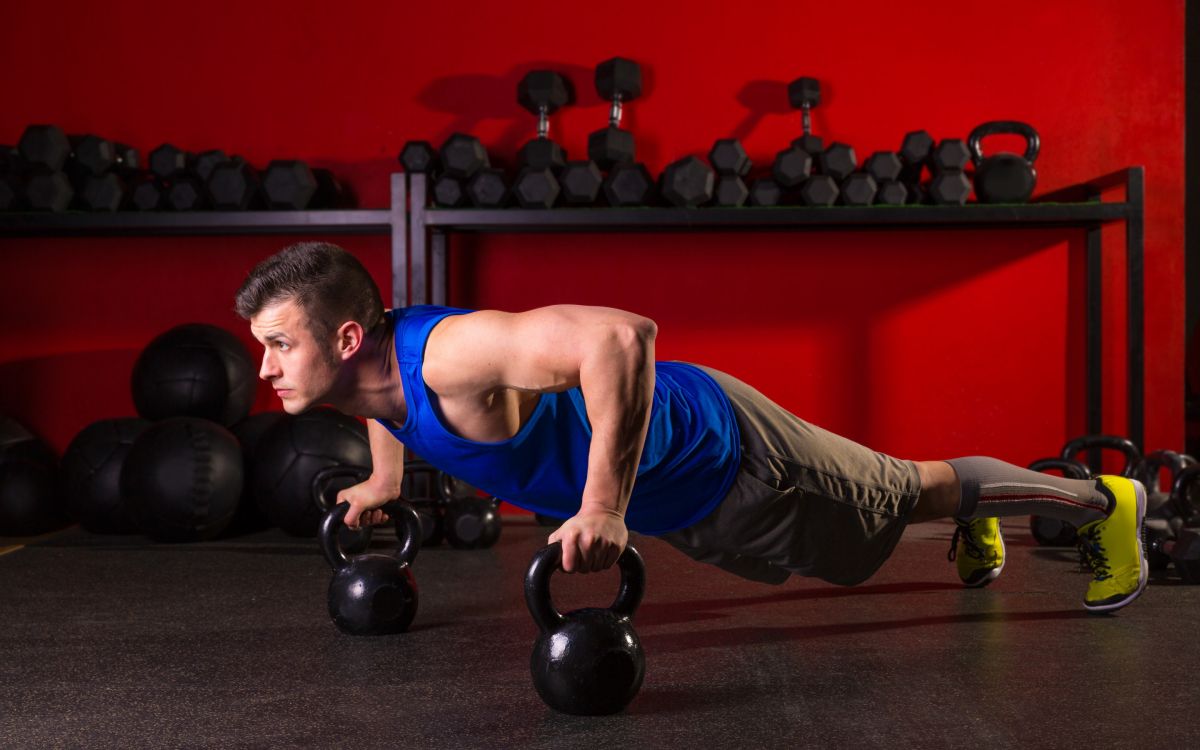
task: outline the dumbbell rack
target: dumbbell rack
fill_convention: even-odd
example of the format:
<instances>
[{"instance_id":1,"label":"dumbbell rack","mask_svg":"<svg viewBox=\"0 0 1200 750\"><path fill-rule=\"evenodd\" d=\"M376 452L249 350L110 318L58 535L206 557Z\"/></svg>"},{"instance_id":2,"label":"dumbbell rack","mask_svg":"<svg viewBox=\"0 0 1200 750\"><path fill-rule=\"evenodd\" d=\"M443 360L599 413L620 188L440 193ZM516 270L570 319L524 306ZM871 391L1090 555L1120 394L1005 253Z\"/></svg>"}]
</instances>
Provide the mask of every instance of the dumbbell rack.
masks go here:
<instances>
[{"instance_id":1,"label":"dumbbell rack","mask_svg":"<svg viewBox=\"0 0 1200 750\"><path fill-rule=\"evenodd\" d=\"M0 237L297 234L301 233L391 235L393 306L447 302L447 245L449 234L461 232L556 232L761 231L849 230L1018 229L1053 227L1085 230L1087 243L1086 356L1087 367L1086 416L1088 434L1102 432L1101 227L1121 221L1126 225L1128 401L1129 438L1141 448L1144 442L1144 168L1129 167L1096 179L1039 196L1032 203L1012 205L830 207L672 208L447 209L428 207L425 175L391 174L391 203L388 209L238 212L0 213ZM1124 201L1102 201L1103 192L1124 188Z\"/></svg>"}]
</instances>

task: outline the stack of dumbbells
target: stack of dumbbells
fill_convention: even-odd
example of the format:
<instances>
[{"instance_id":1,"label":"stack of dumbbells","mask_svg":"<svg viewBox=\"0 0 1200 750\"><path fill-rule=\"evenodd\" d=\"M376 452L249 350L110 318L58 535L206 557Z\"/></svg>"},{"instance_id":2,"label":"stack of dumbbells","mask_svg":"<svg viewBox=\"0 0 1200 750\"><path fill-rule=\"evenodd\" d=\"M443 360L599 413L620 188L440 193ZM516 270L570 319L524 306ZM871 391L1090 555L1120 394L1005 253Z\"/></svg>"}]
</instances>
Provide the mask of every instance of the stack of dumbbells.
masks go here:
<instances>
[{"instance_id":1,"label":"stack of dumbbells","mask_svg":"<svg viewBox=\"0 0 1200 750\"><path fill-rule=\"evenodd\" d=\"M853 147L839 141L827 145L812 132L811 113L821 102L821 85L815 78L799 78L787 86L790 105L802 112L802 134L775 156L768 173L749 179L754 165L737 139L719 139L705 161L692 155L668 164L656 182L644 165L636 162L634 134L620 127L623 106L642 94L641 68L636 62L616 57L596 66L595 85L599 97L612 102L608 126L588 136L588 160L569 161L564 150L548 138L549 115L573 101L569 82L551 70L529 72L517 86L517 98L522 107L538 117L537 136L521 149L516 179L510 182L503 171L491 166L486 148L473 136L456 132L437 150L426 141L409 141L398 158L407 172L428 175L432 182L432 198L435 206L499 208L514 205L529 208L606 206L623 207L663 204L690 208L702 206L898 206L916 204L965 205L973 190L967 167L974 159L965 139L935 141L924 129L906 134L898 150L875 152L860 164Z\"/></svg>"},{"instance_id":2,"label":"stack of dumbbells","mask_svg":"<svg viewBox=\"0 0 1200 750\"><path fill-rule=\"evenodd\" d=\"M96 135L69 136L55 125L32 125L26 128L17 147L0 147L0 210L66 211L72 209L89 211L220 210L347 208L355 204L352 196L328 170L311 168L299 160L275 160L259 173L242 158L215 149L193 155L166 142L151 152L145 170L137 150Z\"/></svg>"}]
</instances>

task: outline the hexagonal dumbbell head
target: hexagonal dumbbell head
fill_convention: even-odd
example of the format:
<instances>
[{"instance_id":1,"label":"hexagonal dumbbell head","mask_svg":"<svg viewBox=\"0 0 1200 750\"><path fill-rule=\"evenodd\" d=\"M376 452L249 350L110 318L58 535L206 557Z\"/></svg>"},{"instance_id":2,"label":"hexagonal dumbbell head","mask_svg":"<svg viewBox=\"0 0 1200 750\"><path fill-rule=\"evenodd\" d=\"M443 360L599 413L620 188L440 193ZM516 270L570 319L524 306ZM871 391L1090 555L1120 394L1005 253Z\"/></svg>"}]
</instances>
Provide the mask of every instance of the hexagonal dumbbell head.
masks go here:
<instances>
[{"instance_id":1,"label":"hexagonal dumbbell head","mask_svg":"<svg viewBox=\"0 0 1200 750\"><path fill-rule=\"evenodd\" d=\"M463 206L466 200L466 193L460 180L444 173L435 180L432 191L435 203L439 206L450 208Z\"/></svg>"},{"instance_id":2,"label":"hexagonal dumbbell head","mask_svg":"<svg viewBox=\"0 0 1200 750\"><path fill-rule=\"evenodd\" d=\"M801 200L805 205L816 206L832 206L837 200L839 193L838 186L833 177L827 174L814 175L806 180L800 191Z\"/></svg>"},{"instance_id":3,"label":"hexagonal dumbbell head","mask_svg":"<svg viewBox=\"0 0 1200 750\"><path fill-rule=\"evenodd\" d=\"M398 156L398 161L402 164L406 172L415 173L429 173L434 171L438 164L437 154L428 141L407 141Z\"/></svg>"},{"instance_id":4,"label":"hexagonal dumbbell head","mask_svg":"<svg viewBox=\"0 0 1200 750\"><path fill-rule=\"evenodd\" d=\"M231 161L216 166L213 170L207 185L213 208L219 210L248 210L256 200L259 189L259 180L253 169L248 164Z\"/></svg>"},{"instance_id":5,"label":"hexagonal dumbbell head","mask_svg":"<svg viewBox=\"0 0 1200 750\"><path fill-rule=\"evenodd\" d=\"M813 158L806 150L793 146L778 153L772 165L772 176L779 185L785 188L793 188L799 186L811 173L813 165Z\"/></svg>"},{"instance_id":6,"label":"hexagonal dumbbell head","mask_svg":"<svg viewBox=\"0 0 1200 750\"><path fill-rule=\"evenodd\" d=\"M939 143L933 152L932 160L935 170L962 170L970 163L971 157L968 147L965 141L961 139L945 139Z\"/></svg>"},{"instance_id":7,"label":"hexagonal dumbbell head","mask_svg":"<svg viewBox=\"0 0 1200 750\"><path fill-rule=\"evenodd\" d=\"M537 170L549 168L557 171L565 167L567 161L566 152L556 143L546 138L536 138L526 143L519 152L518 159L521 166Z\"/></svg>"},{"instance_id":8,"label":"hexagonal dumbbell head","mask_svg":"<svg viewBox=\"0 0 1200 750\"><path fill-rule=\"evenodd\" d=\"M642 79L640 65L634 61L619 57L615 57L598 64L595 73L595 85L597 93L601 98L610 100L619 97L621 101L628 102L640 96L642 89Z\"/></svg>"},{"instance_id":9,"label":"hexagonal dumbbell head","mask_svg":"<svg viewBox=\"0 0 1200 750\"><path fill-rule=\"evenodd\" d=\"M460 133L454 133L443 144L440 151L441 162L446 174L459 179L468 179L481 169L491 167L486 149L478 139L472 136Z\"/></svg>"},{"instance_id":10,"label":"hexagonal dumbbell head","mask_svg":"<svg viewBox=\"0 0 1200 750\"><path fill-rule=\"evenodd\" d=\"M150 173L141 173L135 180L130 191L129 205L133 210L142 211L158 210L163 206L164 192L157 179Z\"/></svg>"},{"instance_id":11,"label":"hexagonal dumbbell head","mask_svg":"<svg viewBox=\"0 0 1200 750\"><path fill-rule=\"evenodd\" d=\"M187 211L200 210L206 208L208 203L204 186L197 177L190 176L181 176L173 179L167 192L167 205L174 211Z\"/></svg>"},{"instance_id":12,"label":"hexagonal dumbbell head","mask_svg":"<svg viewBox=\"0 0 1200 750\"><path fill-rule=\"evenodd\" d=\"M548 115L570 102L571 92L565 79L559 73L549 70L534 70L527 73L518 84L517 89L518 103L527 110L536 115L543 113Z\"/></svg>"},{"instance_id":13,"label":"hexagonal dumbbell head","mask_svg":"<svg viewBox=\"0 0 1200 750\"><path fill-rule=\"evenodd\" d=\"M924 164L929 160L934 145L934 141L927 131L923 130L909 132L904 136L899 154L905 165L910 166L919 166Z\"/></svg>"},{"instance_id":14,"label":"hexagonal dumbbell head","mask_svg":"<svg viewBox=\"0 0 1200 750\"><path fill-rule=\"evenodd\" d=\"M782 199L783 191L779 184L770 178L761 178L754 181L750 188L748 200L751 206L777 206Z\"/></svg>"},{"instance_id":15,"label":"hexagonal dumbbell head","mask_svg":"<svg viewBox=\"0 0 1200 750\"><path fill-rule=\"evenodd\" d=\"M74 161L87 176L102 176L117 164L117 153L113 142L95 135L89 134L77 139L73 145Z\"/></svg>"},{"instance_id":16,"label":"hexagonal dumbbell head","mask_svg":"<svg viewBox=\"0 0 1200 750\"><path fill-rule=\"evenodd\" d=\"M632 163L635 158L635 146L632 132L609 126L590 134L588 140L588 157L603 169L610 169L619 164L625 164Z\"/></svg>"},{"instance_id":17,"label":"hexagonal dumbbell head","mask_svg":"<svg viewBox=\"0 0 1200 750\"><path fill-rule=\"evenodd\" d=\"M42 164L34 168L25 185L25 197L27 205L33 210L60 212L67 210L74 196L74 191L67 176L63 172L51 170Z\"/></svg>"},{"instance_id":18,"label":"hexagonal dumbbell head","mask_svg":"<svg viewBox=\"0 0 1200 750\"><path fill-rule=\"evenodd\" d=\"M945 170L936 175L929 184L929 194L934 203L945 205L965 205L972 188L970 180L962 170Z\"/></svg>"},{"instance_id":19,"label":"hexagonal dumbbell head","mask_svg":"<svg viewBox=\"0 0 1200 750\"><path fill-rule=\"evenodd\" d=\"M839 182L845 179L858 167L854 150L851 146L841 143L834 143L819 156L819 162L821 173L832 177Z\"/></svg>"},{"instance_id":20,"label":"hexagonal dumbbell head","mask_svg":"<svg viewBox=\"0 0 1200 750\"><path fill-rule=\"evenodd\" d=\"M537 169L527 168L520 172L514 186L513 190L519 204L525 208L551 208L557 200L560 193L559 183L552 170L548 168Z\"/></svg>"},{"instance_id":21,"label":"hexagonal dumbbell head","mask_svg":"<svg viewBox=\"0 0 1200 750\"><path fill-rule=\"evenodd\" d=\"M113 212L119 210L124 197L124 189L118 176L114 172L97 176L90 176L84 181L80 196L81 202L85 209L95 211L106 211Z\"/></svg>"},{"instance_id":22,"label":"hexagonal dumbbell head","mask_svg":"<svg viewBox=\"0 0 1200 750\"><path fill-rule=\"evenodd\" d=\"M802 77L790 82L787 89L790 104L793 108L800 109L805 106L814 107L820 104L820 85L818 79Z\"/></svg>"},{"instance_id":23,"label":"hexagonal dumbbell head","mask_svg":"<svg viewBox=\"0 0 1200 750\"><path fill-rule=\"evenodd\" d=\"M602 186L609 204L615 207L641 206L647 203L652 195L653 179L644 165L640 163L628 163L615 165Z\"/></svg>"},{"instance_id":24,"label":"hexagonal dumbbell head","mask_svg":"<svg viewBox=\"0 0 1200 750\"><path fill-rule=\"evenodd\" d=\"M467 188L468 195L473 205L485 208L495 208L502 207L508 199L509 190L503 170L494 168L484 168L477 171L468 183Z\"/></svg>"},{"instance_id":25,"label":"hexagonal dumbbell head","mask_svg":"<svg viewBox=\"0 0 1200 750\"><path fill-rule=\"evenodd\" d=\"M570 205L589 205L595 202L604 180L602 173L594 161L570 161L559 175L559 182L564 200Z\"/></svg>"},{"instance_id":26,"label":"hexagonal dumbbell head","mask_svg":"<svg viewBox=\"0 0 1200 750\"><path fill-rule=\"evenodd\" d=\"M230 160L223 150L215 149L202 152L196 156L192 163L191 168L192 173L206 183L210 179L212 171L215 167Z\"/></svg>"},{"instance_id":27,"label":"hexagonal dumbbell head","mask_svg":"<svg viewBox=\"0 0 1200 750\"><path fill-rule=\"evenodd\" d=\"M727 207L739 207L745 204L750 192L742 178L735 175L723 175L718 179L714 194L713 202L718 206Z\"/></svg>"},{"instance_id":28,"label":"hexagonal dumbbell head","mask_svg":"<svg viewBox=\"0 0 1200 750\"><path fill-rule=\"evenodd\" d=\"M53 125L30 125L24 130L18 145L20 155L28 164L45 166L53 171L61 170L69 157L71 150L69 139L61 129Z\"/></svg>"},{"instance_id":29,"label":"hexagonal dumbbell head","mask_svg":"<svg viewBox=\"0 0 1200 750\"><path fill-rule=\"evenodd\" d=\"M875 179L877 183L898 180L903 166L900 156L894 152L881 152L873 153L866 161L864 167L864 171Z\"/></svg>"},{"instance_id":30,"label":"hexagonal dumbbell head","mask_svg":"<svg viewBox=\"0 0 1200 750\"><path fill-rule=\"evenodd\" d=\"M273 160L269 165L263 178L262 185L268 208L274 209L301 210L309 206L318 188L316 177L305 162L298 160Z\"/></svg>"},{"instance_id":31,"label":"hexagonal dumbbell head","mask_svg":"<svg viewBox=\"0 0 1200 750\"><path fill-rule=\"evenodd\" d=\"M874 178L865 172L857 172L848 176L840 185L840 200L844 205L857 206L869 206L874 201L878 186Z\"/></svg>"},{"instance_id":32,"label":"hexagonal dumbbell head","mask_svg":"<svg viewBox=\"0 0 1200 750\"><path fill-rule=\"evenodd\" d=\"M746 176L752 167L752 162L738 139L717 139L709 153L709 160L718 175L730 175L740 177Z\"/></svg>"},{"instance_id":33,"label":"hexagonal dumbbell head","mask_svg":"<svg viewBox=\"0 0 1200 750\"><path fill-rule=\"evenodd\" d=\"M681 207L697 207L711 201L715 185L715 175L711 167L695 156L688 156L669 165L662 174L660 192L671 204Z\"/></svg>"},{"instance_id":34,"label":"hexagonal dumbbell head","mask_svg":"<svg viewBox=\"0 0 1200 750\"><path fill-rule=\"evenodd\" d=\"M165 143L151 151L149 158L149 165L151 172L161 179L168 179L181 172L186 171L189 154L169 143Z\"/></svg>"},{"instance_id":35,"label":"hexagonal dumbbell head","mask_svg":"<svg viewBox=\"0 0 1200 750\"><path fill-rule=\"evenodd\" d=\"M892 180L885 180L880 183L875 199L877 205L903 205L907 202L908 196L908 191L904 183Z\"/></svg>"},{"instance_id":36,"label":"hexagonal dumbbell head","mask_svg":"<svg viewBox=\"0 0 1200 750\"><path fill-rule=\"evenodd\" d=\"M821 137L810 134L806 134L794 139L791 143L791 146L803 150L812 156L815 160L824 150L823 141Z\"/></svg>"}]
</instances>

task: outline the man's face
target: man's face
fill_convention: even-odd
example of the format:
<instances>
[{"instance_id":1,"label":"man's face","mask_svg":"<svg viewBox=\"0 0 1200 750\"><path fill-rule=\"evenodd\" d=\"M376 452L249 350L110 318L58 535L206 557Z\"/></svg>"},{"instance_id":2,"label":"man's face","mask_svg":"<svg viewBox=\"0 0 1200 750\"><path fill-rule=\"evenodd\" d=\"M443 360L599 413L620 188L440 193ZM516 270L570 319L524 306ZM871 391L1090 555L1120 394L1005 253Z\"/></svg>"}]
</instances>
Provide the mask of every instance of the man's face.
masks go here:
<instances>
[{"instance_id":1,"label":"man's face","mask_svg":"<svg viewBox=\"0 0 1200 750\"><path fill-rule=\"evenodd\" d=\"M252 335L266 347L258 376L272 385L282 402L283 409L290 414L297 414L321 402L331 389L336 376L336 361L327 350L331 343L316 341L309 329L305 311L292 300L286 300L264 308L250 319Z\"/></svg>"}]
</instances>

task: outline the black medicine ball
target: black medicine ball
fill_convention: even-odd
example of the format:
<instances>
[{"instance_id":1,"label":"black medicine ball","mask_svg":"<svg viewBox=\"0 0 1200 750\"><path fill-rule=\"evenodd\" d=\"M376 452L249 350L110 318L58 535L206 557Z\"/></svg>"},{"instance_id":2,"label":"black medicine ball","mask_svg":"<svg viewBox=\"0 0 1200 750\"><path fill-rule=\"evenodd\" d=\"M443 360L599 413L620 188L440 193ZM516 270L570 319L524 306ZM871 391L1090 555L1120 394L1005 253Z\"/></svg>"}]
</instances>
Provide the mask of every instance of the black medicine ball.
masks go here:
<instances>
[{"instance_id":1,"label":"black medicine ball","mask_svg":"<svg viewBox=\"0 0 1200 750\"><path fill-rule=\"evenodd\" d=\"M357 420L333 409L321 407L281 420L264 433L257 447L253 477L255 498L272 523L294 536L316 536L324 512L313 499L313 484L319 470L333 466L349 466L372 467L367 429Z\"/></svg>"},{"instance_id":2,"label":"black medicine ball","mask_svg":"<svg viewBox=\"0 0 1200 750\"><path fill-rule=\"evenodd\" d=\"M229 429L237 437L242 449L244 473L244 484L236 515L230 524L227 533L232 534L242 534L264 530L270 526L270 522L259 507L253 492L255 466L257 462L257 449L263 435L273 426L289 416L283 411L270 411L251 415L240 421Z\"/></svg>"},{"instance_id":3,"label":"black medicine ball","mask_svg":"<svg viewBox=\"0 0 1200 750\"><path fill-rule=\"evenodd\" d=\"M61 494L68 513L88 531L100 534L133 534L139 530L125 508L120 489L120 473L126 457L138 436L152 424L147 420L136 418L117 418L100 420L82 429L71 442L63 456L60 475Z\"/></svg>"},{"instance_id":4,"label":"black medicine ball","mask_svg":"<svg viewBox=\"0 0 1200 750\"><path fill-rule=\"evenodd\" d=\"M50 447L14 420L0 416L0 536L30 536L54 530L69 524L69 520L55 494L56 459Z\"/></svg>"},{"instance_id":5,"label":"black medicine ball","mask_svg":"<svg viewBox=\"0 0 1200 750\"><path fill-rule=\"evenodd\" d=\"M199 417L230 426L249 414L255 395L256 367L248 351L232 333L210 324L186 324L168 330L151 341L135 361L131 380L132 396L139 415L154 421L181 416Z\"/></svg>"},{"instance_id":6,"label":"black medicine ball","mask_svg":"<svg viewBox=\"0 0 1200 750\"><path fill-rule=\"evenodd\" d=\"M206 540L217 536L228 524L235 512L243 484L242 454L237 440L225 427L199 418L178 417L155 424L142 433L131 448L121 472L121 489L131 516L142 531L155 540L173 542Z\"/></svg>"}]
</instances>

